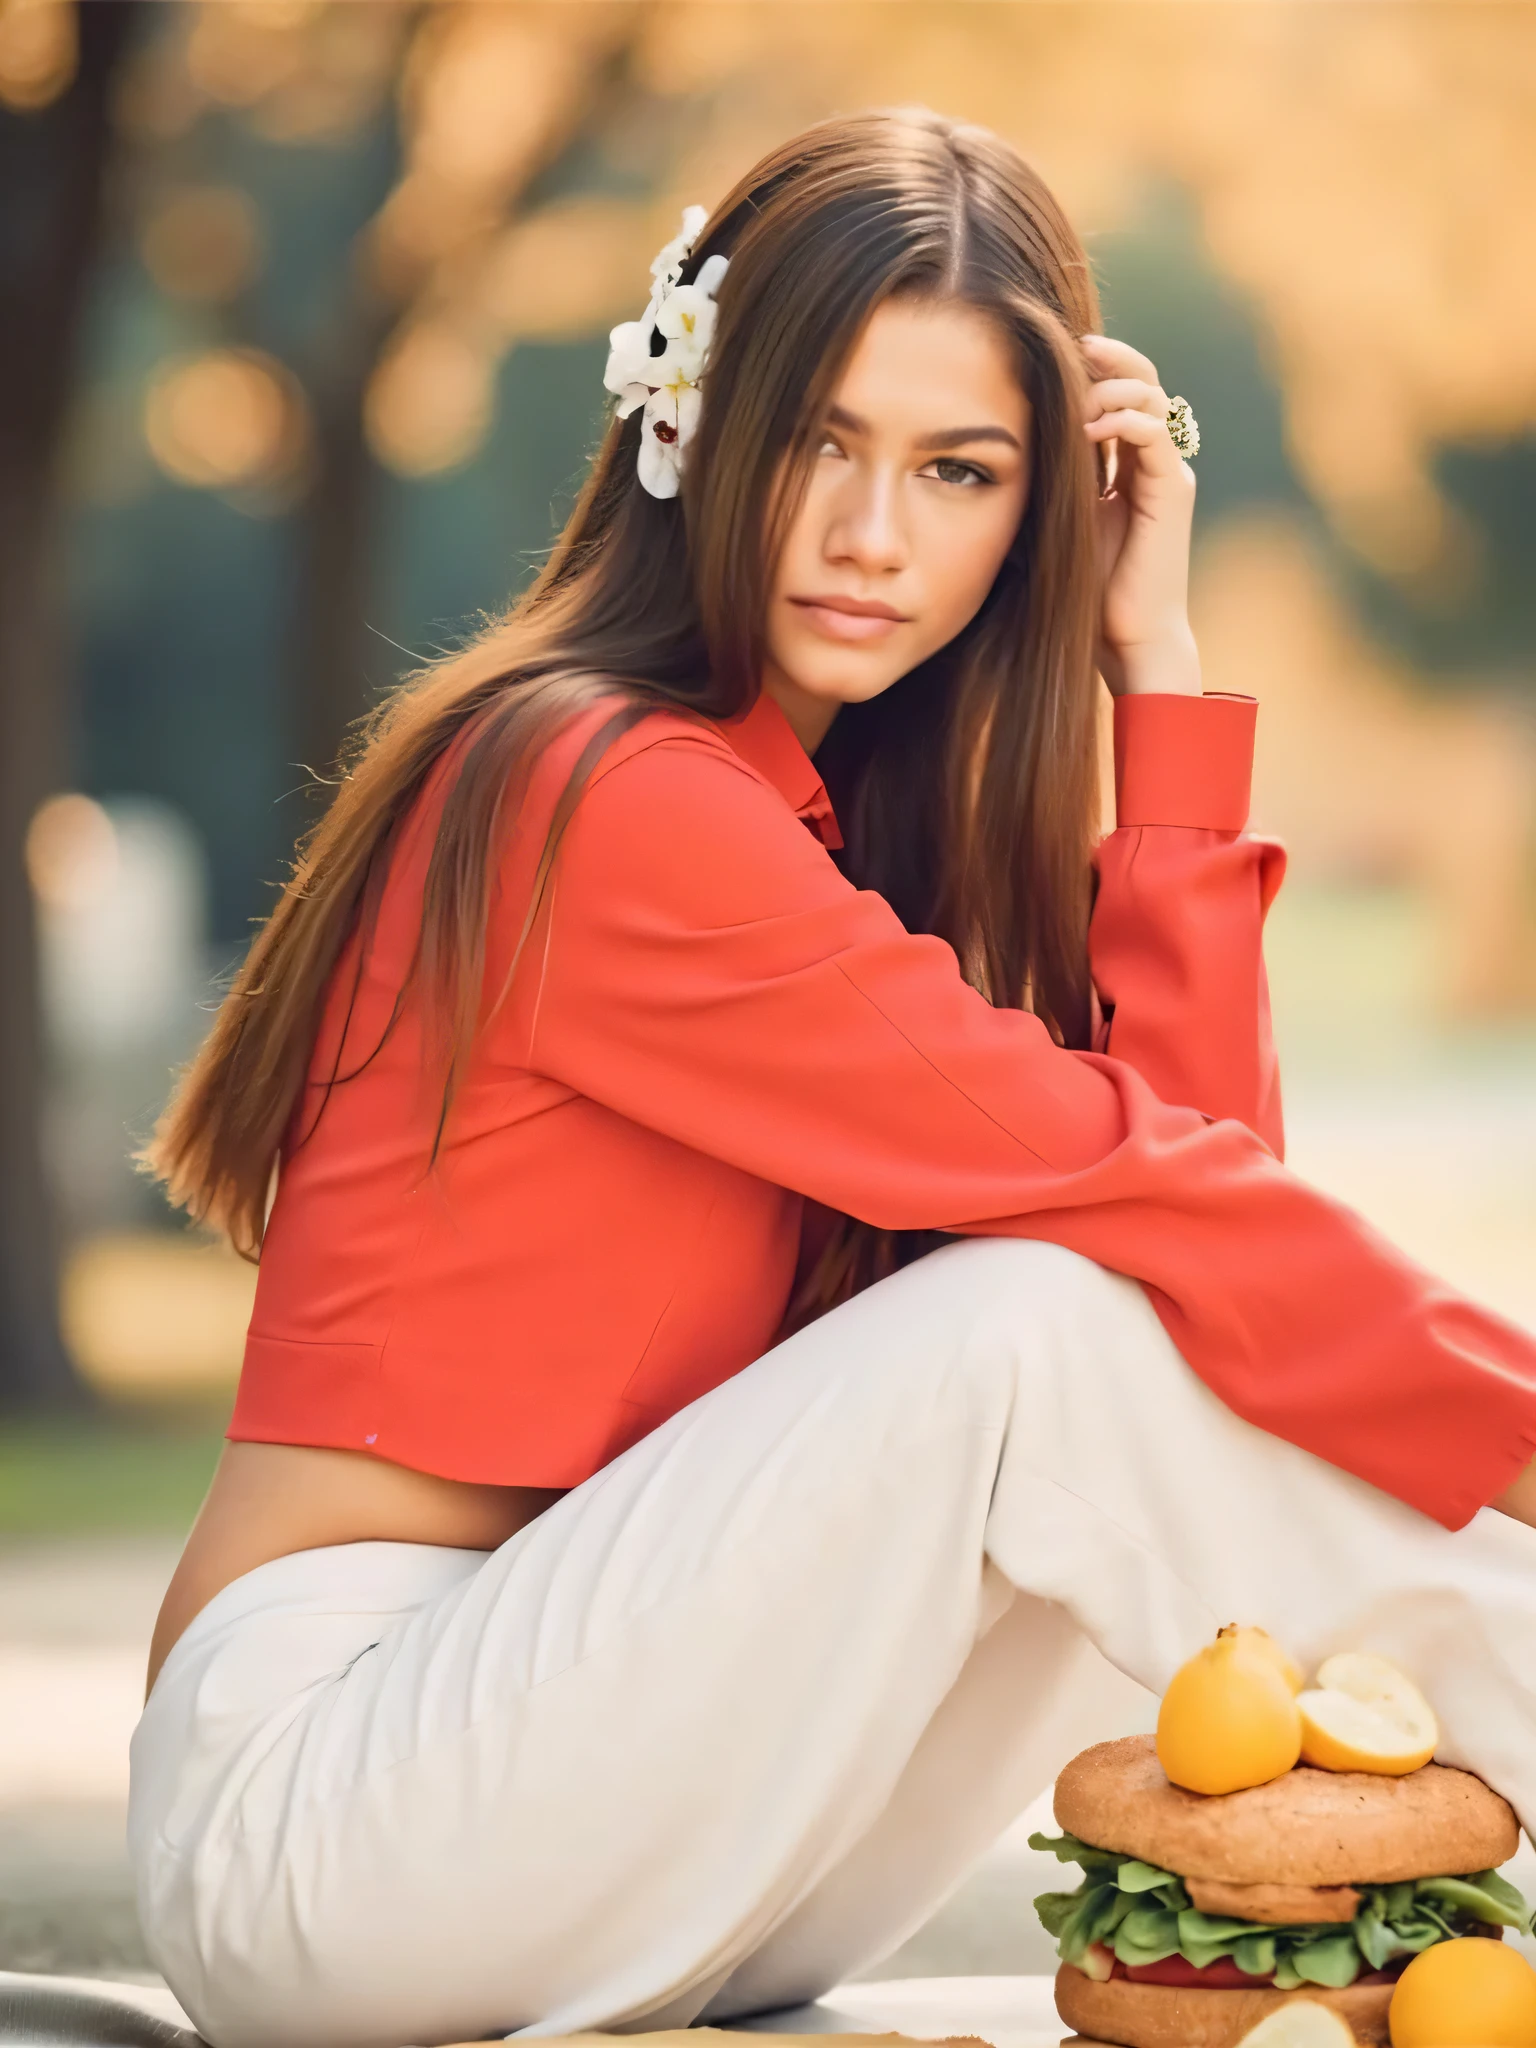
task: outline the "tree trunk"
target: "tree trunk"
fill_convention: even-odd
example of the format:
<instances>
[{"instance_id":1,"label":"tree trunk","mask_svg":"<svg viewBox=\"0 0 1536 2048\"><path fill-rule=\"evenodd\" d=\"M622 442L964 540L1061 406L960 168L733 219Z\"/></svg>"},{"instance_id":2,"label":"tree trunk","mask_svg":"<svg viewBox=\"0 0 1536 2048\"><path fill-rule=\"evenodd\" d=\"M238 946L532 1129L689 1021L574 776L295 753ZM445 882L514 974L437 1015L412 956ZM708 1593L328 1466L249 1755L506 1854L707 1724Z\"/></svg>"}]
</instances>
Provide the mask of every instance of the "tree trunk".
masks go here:
<instances>
[{"instance_id":1,"label":"tree trunk","mask_svg":"<svg viewBox=\"0 0 1536 2048\"><path fill-rule=\"evenodd\" d=\"M38 1010L36 933L22 854L27 824L40 801L66 779L69 754L58 491L59 450L68 411L76 342L103 227L112 84L138 21L137 0L89 0L79 9L79 63L76 77L62 97L38 112L0 111L0 623L0 1406L79 1406L88 1398L63 1349L58 1322L59 1249L42 1148L43 1051Z\"/></svg>"},{"instance_id":2,"label":"tree trunk","mask_svg":"<svg viewBox=\"0 0 1536 2048\"><path fill-rule=\"evenodd\" d=\"M370 707L369 660L380 645L367 628L379 472L365 439L363 398L398 314L359 274L347 288L325 356L307 375L313 427L313 475L300 520L295 617L291 727L299 766L319 778L331 778L347 728ZM324 808L324 791L311 788L310 820Z\"/></svg>"}]
</instances>

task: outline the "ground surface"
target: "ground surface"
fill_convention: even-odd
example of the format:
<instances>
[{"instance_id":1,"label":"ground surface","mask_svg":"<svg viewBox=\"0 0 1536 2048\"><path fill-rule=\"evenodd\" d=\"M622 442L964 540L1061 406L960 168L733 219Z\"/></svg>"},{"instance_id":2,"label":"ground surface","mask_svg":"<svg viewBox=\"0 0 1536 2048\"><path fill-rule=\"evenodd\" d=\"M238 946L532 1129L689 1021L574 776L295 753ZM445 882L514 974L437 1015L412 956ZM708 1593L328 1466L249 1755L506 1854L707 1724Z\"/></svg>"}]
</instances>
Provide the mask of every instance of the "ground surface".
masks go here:
<instances>
[{"instance_id":1,"label":"ground surface","mask_svg":"<svg viewBox=\"0 0 1536 2048\"><path fill-rule=\"evenodd\" d=\"M127 1770L126 1746L142 1699L145 1651L156 1610L179 1545L173 1535L15 1542L0 1551L0 1827L0 1968L112 1975L148 1973L131 1898L123 1841Z\"/></svg>"}]
</instances>

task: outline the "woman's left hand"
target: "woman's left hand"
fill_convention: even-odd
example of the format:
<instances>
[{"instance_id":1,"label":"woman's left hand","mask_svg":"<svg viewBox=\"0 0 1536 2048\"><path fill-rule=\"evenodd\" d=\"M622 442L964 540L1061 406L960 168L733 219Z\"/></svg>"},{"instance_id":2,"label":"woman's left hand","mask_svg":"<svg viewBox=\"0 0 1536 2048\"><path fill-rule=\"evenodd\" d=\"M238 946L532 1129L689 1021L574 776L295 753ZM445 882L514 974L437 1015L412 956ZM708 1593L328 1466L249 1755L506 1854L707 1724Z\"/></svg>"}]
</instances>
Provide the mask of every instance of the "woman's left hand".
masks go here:
<instances>
[{"instance_id":1,"label":"woman's left hand","mask_svg":"<svg viewBox=\"0 0 1536 2048\"><path fill-rule=\"evenodd\" d=\"M1099 500L1102 613L1096 662L1115 695L1157 692L1201 693L1200 662L1187 616L1188 563L1195 490L1194 472L1175 447L1167 427L1168 399L1151 361L1125 343L1099 334L1081 338L1091 383L1084 431L1093 442L1116 444L1112 486Z\"/></svg>"}]
</instances>

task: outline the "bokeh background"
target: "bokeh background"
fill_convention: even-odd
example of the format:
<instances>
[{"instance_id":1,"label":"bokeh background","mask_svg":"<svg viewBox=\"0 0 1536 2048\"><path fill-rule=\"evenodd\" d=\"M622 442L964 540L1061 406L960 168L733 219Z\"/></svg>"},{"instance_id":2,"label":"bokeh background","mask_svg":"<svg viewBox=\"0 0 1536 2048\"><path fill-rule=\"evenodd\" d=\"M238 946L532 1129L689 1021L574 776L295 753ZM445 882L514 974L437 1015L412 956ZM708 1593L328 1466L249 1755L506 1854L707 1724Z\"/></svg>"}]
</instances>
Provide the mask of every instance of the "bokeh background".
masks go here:
<instances>
[{"instance_id":1,"label":"bokeh background","mask_svg":"<svg viewBox=\"0 0 1536 2048\"><path fill-rule=\"evenodd\" d=\"M712 201L767 145L827 111L918 100L995 126L1040 165L1086 233L1112 331L1142 346L1202 421L1193 606L1209 684L1262 700L1256 819L1292 849L1269 946L1295 1162L1481 1298L1536 1326L1536 17L1528 4L1307 0L970 0L970 4L632 0L2 0L0 68L0 1964L141 1968L118 1848L124 1761L148 1619L214 1458L253 1284L250 1270L179 1225L129 1163L324 793L343 731L404 670L502 604L534 570L600 429L606 328L641 306L650 258L688 201Z\"/></svg>"}]
</instances>

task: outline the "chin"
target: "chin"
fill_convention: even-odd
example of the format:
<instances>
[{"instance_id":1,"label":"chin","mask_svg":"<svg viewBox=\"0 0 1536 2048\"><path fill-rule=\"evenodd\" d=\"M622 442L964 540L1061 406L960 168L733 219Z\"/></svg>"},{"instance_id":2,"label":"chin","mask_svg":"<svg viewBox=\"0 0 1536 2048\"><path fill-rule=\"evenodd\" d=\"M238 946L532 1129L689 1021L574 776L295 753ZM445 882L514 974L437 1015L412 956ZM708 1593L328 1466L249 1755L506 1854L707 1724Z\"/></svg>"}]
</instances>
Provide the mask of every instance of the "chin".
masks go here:
<instances>
[{"instance_id":1,"label":"chin","mask_svg":"<svg viewBox=\"0 0 1536 2048\"><path fill-rule=\"evenodd\" d=\"M908 672L907 667L869 661L830 662L815 659L800 663L788 661L779 664L802 692L820 702L839 706L870 701L881 694Z\"/></svg>"}]
</instances>

